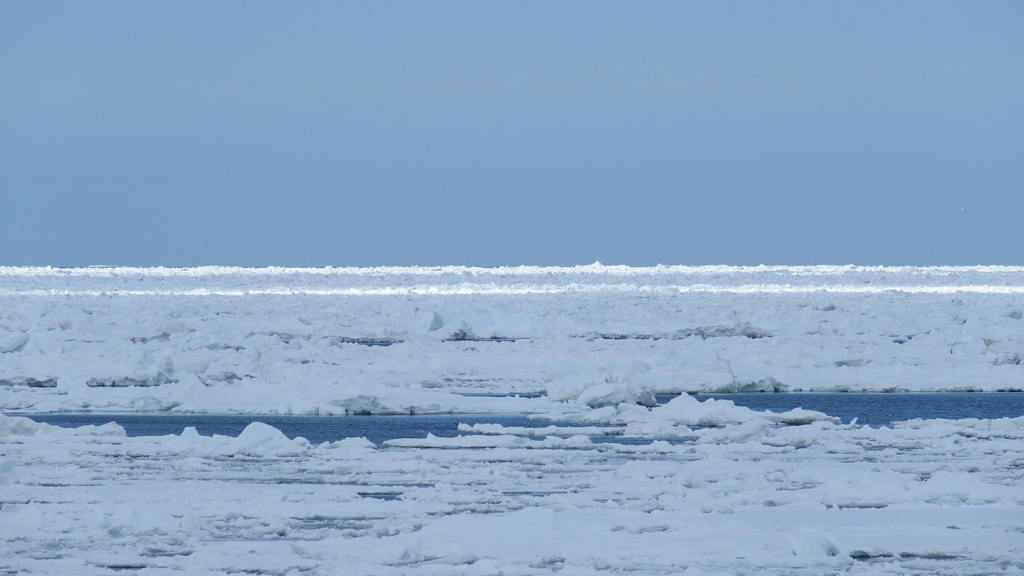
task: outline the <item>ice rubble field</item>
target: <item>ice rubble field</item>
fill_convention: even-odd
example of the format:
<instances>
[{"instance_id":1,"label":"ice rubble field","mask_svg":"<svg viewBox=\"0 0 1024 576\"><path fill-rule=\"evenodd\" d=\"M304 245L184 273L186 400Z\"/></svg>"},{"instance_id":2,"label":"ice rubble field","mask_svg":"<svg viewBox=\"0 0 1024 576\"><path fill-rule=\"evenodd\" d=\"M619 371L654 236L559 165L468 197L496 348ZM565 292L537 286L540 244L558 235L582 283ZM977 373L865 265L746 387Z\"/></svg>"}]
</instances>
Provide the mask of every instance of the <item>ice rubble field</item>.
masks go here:
<instances>
[{"instance_id":1,"label":"ice rubble field","mask_svg":"<svg viewBox=\"0 0 1024 576\"><path fill-rule=\"evenodd\" d=\"M743 424L694 430L695 442L676 446L660 440L645 446L592 443L588 436L531 438L510 434L395 440L378 447L356 438L313 446L301 439L290 440L269 425L253 423L238 437L204 437L187 428L180 436L126 437L117 424L69 430L0 415L0 572L18 574L107 574L128 570L140 574L565 574L1019 574L1024 572L1024 419L912 421L880 430L821 421L802 426L774 426L755 416Z\"/></svg>"},{"instance_id":2,"label":"ice rubble field","mask_svg":"<svg viewBox=\"0 0 1024 576\"><path fill-rule=\"evenodd\" d=\"M585 574L1020 574L1024 569L1024 418L989 420L915 420L872 429L800 409L776 415L685 395L655 407L651 394L687 391L1023 390L1024 268L634 268L594 266L570 268L266 269L0 269L0 411L0 529L0 573L29 574ZM62 430L12 414L64 410L327 414L527 411L551 427L463 426L461 437L395 439L378 446L357 437L314 446L256 422L237 437L200 436L191 428L176 436L128 438L117 424ZM646 445L595 443L590 437L611 433L654 440ZM546 394L538 399L500 396L526 392Z\"/></svg>"},{"instance_id":3,"label":"ice rubble field","mask_svg":"<svg viewBox=\"0 0 1024 576\"><path fill-rule=\"evenodd\" d=\"M194 269L48 268L0 268L0 411L151 411L318 414L495 411L542 412L630 399L646 392L767 391L1024 390L1024 268L686 267L628 268L596 265L571 268ZM458 394L546 392L548 398L530 402Z\"/></svg>"}]
</instances>

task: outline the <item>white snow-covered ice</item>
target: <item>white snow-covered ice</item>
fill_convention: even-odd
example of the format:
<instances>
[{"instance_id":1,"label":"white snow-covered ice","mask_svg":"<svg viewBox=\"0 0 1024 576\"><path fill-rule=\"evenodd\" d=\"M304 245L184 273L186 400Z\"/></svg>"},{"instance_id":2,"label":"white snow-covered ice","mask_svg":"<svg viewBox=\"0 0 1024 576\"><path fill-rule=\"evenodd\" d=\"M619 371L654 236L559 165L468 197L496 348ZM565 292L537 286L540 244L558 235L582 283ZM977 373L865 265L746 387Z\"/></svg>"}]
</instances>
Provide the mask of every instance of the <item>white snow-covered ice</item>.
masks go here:
<instances>
[{"instance_id":1,"label":"white snow-covered ice","mask_svg":"<svg viewBox=\"0 0 1024 576\"><path fill-rule=\"evenodd\" d=\"M515 429L456 437L391 440L380 446L355 438L314 446L300 438L290 440L269 425L254 423L236 438L199 436L191 427L178 436L128 437L115 425L67 430L0 415L0 572L19 574L107 574L128 569L140 574L589 574L1020 574L1024 569L1024 419L917 421L876 429L820 421L802 426L773 426L766 419L691 431L697 441L676 446L663 441L641 446L592 442L589 436L532 438Z\"/></svg>"},{"instance_id":2,"label":"white snow-covered ice","mask_svg":"<svg viewBox=\"0 0 1024 576\"><path fill-rule=\"evenodd\" d=\"M308 414L550 411L553 403L593 409L628 401L651 405L650 393L757 391L895 391L1024 390L1024 268L697 267L632 268L595 265L570 268L498 268L262 269L0 268L0 409L7 411L153 411ZM540 403L460 394L547 393Z\"/></svg>"},{"instance_id":3,"label":"white snow-covered ice","mask_svg":"<svg viewBox=\"0 0 1024 576\"><path fill-rule=\"evenodd\" d=\"M627 268L595 265L570 268L192 269L0 268L0 529L0 573L21 574L606 574L1019 574L1024 572L1024 419L912 420L881 428L863 427L807 410L764 412L686 395L656 406L655 393L710 391L883 391L1024 390L1024 268L690 267ZM55 411L292 414L528 413L551 426L462 425L458 438L400 438L376 445L357 437L316 445L254 422L237 437L202 436L192 427L175 436L128 437L117 424L63 430L15 414ZM649 445L597 442L607 435L649 439Z\"/></svg>"}]
</instances>

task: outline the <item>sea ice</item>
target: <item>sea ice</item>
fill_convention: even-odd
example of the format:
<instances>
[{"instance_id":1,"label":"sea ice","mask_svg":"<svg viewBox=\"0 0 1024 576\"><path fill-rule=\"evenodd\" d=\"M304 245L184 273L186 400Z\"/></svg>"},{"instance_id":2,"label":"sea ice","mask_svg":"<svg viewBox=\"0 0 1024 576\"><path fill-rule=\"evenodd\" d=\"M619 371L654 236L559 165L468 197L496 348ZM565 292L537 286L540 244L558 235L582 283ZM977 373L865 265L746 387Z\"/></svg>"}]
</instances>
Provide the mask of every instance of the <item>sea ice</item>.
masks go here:
<instances>
[{"instance_id":1,"label":"sea ice","mask_svg":"<svg viewBox=\"0 0 1024 576\"><path fill-rule=\"evenodd\" d=\"M637 268L594 265L569 268L494 268L266 269L0 268L0 409L7 412L98 411L312 414L386 414L484 412L572 413L626 402L653 405L651 394L702 392L1024 390L1024 328L1019 300L1024 292L1024 269L1007 267L866 268L862 267L671 267ZM517 393L545 394L540 401L499 397Z\"/></svg>"},{"instance_id":2,"label":"sea ice","mask_svg":"<svg viewBox=\"0 0 1024 576\"><path fill-rule=\"evenodd\" d=\"M0 498L0 573L23 574L507 574L1020 574L1024 564L1024 419L911 420L880 428L843 424L819 411L764 412L685 395L655 406L651 394L721 391L809 391L1024 390L1023 268L681 267L634 268L596 265L569 268L190 269L0 268ZM526 413L550 427L460 426L460 436L393 439L379 446L358 437L315 445L257 421L237 436L202 436L192 427L177 435L130 437L115 423L64 430L11 414L55 411L316 414Z\"/></svg>"},{"instance_id":3,"label":"sea ice","mask_svg":"<svg viewBox=\"0 0 1024 576\"><path fill-rule=\"evenodd\" d=\"M908 574L1012 574L1024 569L1024 525L1021 464L1024 460L1024 419L916 421L878 429L819 421L803 426L777 426L764 417L704 430L695 443L634 445L591 442L588 436L532 438L512 435L476 435L389 441L381 448L358 438L312 446L301 439L289 440L271 426L255 423L237 437L201 436L191 428L176 436L126 438L115 425L70 431L0 415L0 571L28 574L101 574L127 569L148 573L415 574L534 574L626 571L635 573Z\"/></svg>"}]
</instances>

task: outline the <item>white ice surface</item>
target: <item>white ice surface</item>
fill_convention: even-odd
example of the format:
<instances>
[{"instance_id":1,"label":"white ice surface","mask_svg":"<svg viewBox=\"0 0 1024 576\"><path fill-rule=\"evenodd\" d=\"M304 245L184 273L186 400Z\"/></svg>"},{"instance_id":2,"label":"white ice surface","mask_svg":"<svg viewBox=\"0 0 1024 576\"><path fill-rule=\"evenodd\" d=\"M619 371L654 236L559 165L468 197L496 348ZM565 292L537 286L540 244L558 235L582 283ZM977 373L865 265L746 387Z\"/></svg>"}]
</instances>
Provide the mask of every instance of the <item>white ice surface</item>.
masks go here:
<instances>
[{"instance_id":1,"label":"white ice surface","mask_svg":"<svg viewBox=\"0 0 1024 576\"><path fill-rule=\"evenodd\" d=\"M388 441L382 448L357 438L314 446L302 439L289 440L272 427L254 422L239 437L201 436L190 428L179 436L126 437L116 424L70 431L0 415L0 572L18 574L108 574L127 569L139 574L552 574L636 573L641 574L1020 574L1024 569L1024 419L913 421L880 430L821 421L797 427L773 427L765 418L694 432L698 442L674 446L663 441L641 446L592 443L588 436L535 439L512 435L477 435Z\"/></svg>"},{"instance_id":2,"label":"white ice surface","mask_svg":"<svg viewBox=\"0 0 1024 576\"><path fill-rule=\"evenodd\" d=\"M1024 269L1004 267L932 268L788 267L671 267L637 268L594 265L570 268L496 268L262 269L0 268L0 410L31 412L72 411L152 411L307 414L482 412L585 412L628 402L651 404L650 394L707 391L887 391L1024 390ZM462 394L547 393L550 401L460 395Z\"/></svg>"},{"instance_id":3,"label":"white ice surface","mask_svg":"<svg viewBox=\"0 0 1024 576\"><path fill-rule=\"evenodd\" d=\"M544 427L463 426L461 437L395 439L378 447L358 437L314 446L257 422L236 437L203 437L191 428L176 436L128 438L117 424L68 430L0 415L0 574L554 574L1021 574L1024 567L1024 420L916 420L881 429L844 425L815 412L767 413L684 395L660 407L645 407L654 392L754 390L1024 390L1024 270L1018 268L664 267L642 269L594 266L571 268L230 269L0 269L0 408L3 412L100 411L333 414L527 411L535 418L586 425ZM610 434L657 439L650 445L605 444L596 437ZM547 393L541 399L464 394Z\"/></svg>"}]
</instances>

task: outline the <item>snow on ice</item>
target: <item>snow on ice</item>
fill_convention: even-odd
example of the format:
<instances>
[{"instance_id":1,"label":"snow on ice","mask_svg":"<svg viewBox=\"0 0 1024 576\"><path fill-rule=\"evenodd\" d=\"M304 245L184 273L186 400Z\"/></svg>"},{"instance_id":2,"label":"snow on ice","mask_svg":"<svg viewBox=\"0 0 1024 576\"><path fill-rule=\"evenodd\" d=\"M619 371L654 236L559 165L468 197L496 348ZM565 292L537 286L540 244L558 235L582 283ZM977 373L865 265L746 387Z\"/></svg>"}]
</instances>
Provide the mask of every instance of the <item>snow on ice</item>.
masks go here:
<instances>
[{"instance_id":1,"label":"snow on ice","mask_svg":"<svg viewBox=\"0 0 1024 576\"><path fill-rule=\"evenodd\" d=\"M685 394L658 406L653 394L707 391L873 391L1024 390L1024 268L700 267L625 268L596 265L571 268L190 269L0 268L0 463L0 572L16 574L565 574L1020 574L1024 566L1024 419L913 420L879 428L863 427L813 411L757 412L722 399L701 401ZM236 437L200 435L193 427L171 436L128 437L118 424L67 429L37 423L15 414L57 411L355 415L520 412L552 424L536 428L480 424L460 426L460 436L393 439L379 446L357 437L315 445L256 421Z\"/></svg>"},{"instance_id":2,"label":"snow on ice","mask_svg":"<svg viewBox=\"0 0 1024 576\"><path fill-rule=\"evenodd\" d=\"M271 426L254 422L237 437L201 436L191 427L178 436L127 437L116 424L67 430L0 415L0 570L21 574L105 574L128 568L142 574L551 574L639 573L648 574L1015 574L1024 569L1024 418L991 420L918 420L878 429L820 421L801 426L776 425L765 419L690 431L695 442L636 445L592 442L588 436L533 438L516 429L467 430L463 437L392 440L379 447L357 437L315 446L300 438L290 440Z\"/></svg>"},{"instance_id":3,"label":"snow on ice","mask_svg":"<svg viewBox=\"0 0 1024 576\"><path fill-rule=\"evenodd\" d=\"M1016 268L688 267L629 268L594 265L571 268L194 269L48 268L0 268L0 409L7 411L163 411L219 413L372 414L509 411L544 412L553 409L548 399L592 410L625 402L653 406L652 393L711 392L1024 390L1024 270ZM461 396L465 393L545 393L541 402Z\"/></svg>"}]
</instances>

